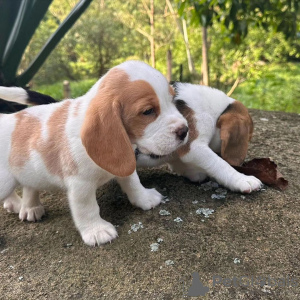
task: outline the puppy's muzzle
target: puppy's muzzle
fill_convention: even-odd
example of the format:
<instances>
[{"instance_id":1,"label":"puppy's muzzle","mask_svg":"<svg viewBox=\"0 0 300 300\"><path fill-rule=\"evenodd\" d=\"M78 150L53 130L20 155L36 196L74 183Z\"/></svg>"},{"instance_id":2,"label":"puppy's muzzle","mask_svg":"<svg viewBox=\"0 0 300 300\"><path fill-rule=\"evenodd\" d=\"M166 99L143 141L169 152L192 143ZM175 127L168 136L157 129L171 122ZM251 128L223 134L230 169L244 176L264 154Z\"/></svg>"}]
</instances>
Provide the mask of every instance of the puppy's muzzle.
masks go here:
<instances>
[{"instance_id":1,"label":"puppy's muzzle","mask_svg":"<svg viewBox=\"0 0 300 300\"><path fill-rule=\"evenodd\" d=\"M176 134L178 139L182 141L185 139L189 130L189 128L188 127L184 125L185 126L181 127L175 131Z\"/></svg>"}]
</instances>

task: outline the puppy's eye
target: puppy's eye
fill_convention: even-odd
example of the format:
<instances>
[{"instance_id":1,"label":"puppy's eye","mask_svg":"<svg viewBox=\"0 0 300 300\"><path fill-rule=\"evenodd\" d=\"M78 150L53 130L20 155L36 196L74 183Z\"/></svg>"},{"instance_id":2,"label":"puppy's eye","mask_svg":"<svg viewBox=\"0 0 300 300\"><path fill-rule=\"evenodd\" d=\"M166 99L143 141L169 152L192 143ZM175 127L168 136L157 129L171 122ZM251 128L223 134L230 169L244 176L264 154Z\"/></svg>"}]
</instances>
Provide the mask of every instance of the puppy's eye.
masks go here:
<instances>
[{"instance_id":1,"label":"puppy's eye","mask_svg":"<svg viewBox=\"0 0 300 300\"><path fill-rule=\"evenodd\" d=\"M155 113L154 108L150 108L152 109L149 109L143 112L144 115L150 115Z\"/></svg>"}]
</instances>

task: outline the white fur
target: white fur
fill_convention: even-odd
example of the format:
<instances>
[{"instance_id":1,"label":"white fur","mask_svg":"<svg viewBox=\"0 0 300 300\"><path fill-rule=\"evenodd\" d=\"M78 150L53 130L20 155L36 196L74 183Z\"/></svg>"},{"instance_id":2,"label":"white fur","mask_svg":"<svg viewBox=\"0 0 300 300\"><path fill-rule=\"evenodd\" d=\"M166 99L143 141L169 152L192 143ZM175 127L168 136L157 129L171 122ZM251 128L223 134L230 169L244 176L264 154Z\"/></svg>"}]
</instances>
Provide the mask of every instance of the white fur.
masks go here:
<instances>
[{"instance_id":1,"label":"white fur","mask_svg":"<svg viewBox=\"0 0 300 300\"><path fill-rule=\"evenodd\" d=\"M45 165L40 153L35 150L31 151L30 158L22 168L11 167L9 161L11 149L11 139L16 123L16 114L6 115L0 115L0 200L4 200L4 208L11 212L19 213L19 219L31 221L39 220L44 213L44 209L39 200L37 191L60 188L67 191L69 203L74 222L81 235L84 242L89 245L98 245L108 242L117 237L117 232L114 226L101 218L99 214L99 207L96 200L96 189L114 177L114 175L99 167L88 155L81 141L80 132L90 101L94 98L103 79L100 79L85 95L74 100L65 100L70 102L67 121L65 126L69 147L73 158L78 167L78 174L62 178L51 174ZM115 67L125 70L132 80L142 79L147 81L157 93L162 114L153 122L147 126L143 136L139 139L132 141L147 152L157 154L168 154L176 149L188 139L181 141L176 136L176 129L187 125L186 121L176 109L172 101L167 80L156 70L144 63L136 61L130 61ZM131 203L143 209L149 209L161 203L162 195L153 189L147 189L142 186L135 171L128 177L117 179L122 188L126 192ZM42 122L42 136L44 140L48 138L47 122L55 110L65 102L33 107L25 109L27 114L37 117ZM15 101L21 99L22 89L0 88L0 97L11 98ZM13 190L19 185L24 186L23 199L19 198ZM79 102L80 106L77 114L73 113ZM63 168L69 168L62 161ZM159 127L159 133L154 132Z\"/></svg>"},{"instance_id":2,"label":"white fur","mask_svg":"<svg viewBox=\"0 0 300 300\"><path fill-rule=\"evenodd\" d=\"M23 88L15 87L9 87L11 88L4 87L0 87L0 94L2 99L4 100L11 101L26 105L28 104L28 96L27 92Z\"/></svg>"},{"instance_id":3,"label":"white fur","mask_svg":"<svg viewBox=\"0 0 300 300\"><path fill-rule=\"evenodd\" d=\"M220 137L220 130L215 126L219 117L229 104L233 103L235 100L229 97L221 91L209 87L184 83L177 83L175 100L183 100L194 112L194 116L198 133L198 137L191 143L189 152L180 158L176 155L171 155L158 159L152 159L149 155L140 154L137 159L137 165L140 167L150 166L151 167L167 163L175 173L182 175L195 182L201 182L208 176L215 178L219 183L232 190L247 193L257 190L261 187L261 182L253 176L247 176L238 172L233 168L224 160L214 152L220 153L221 142Z\"/></svg>"}]
</instances>

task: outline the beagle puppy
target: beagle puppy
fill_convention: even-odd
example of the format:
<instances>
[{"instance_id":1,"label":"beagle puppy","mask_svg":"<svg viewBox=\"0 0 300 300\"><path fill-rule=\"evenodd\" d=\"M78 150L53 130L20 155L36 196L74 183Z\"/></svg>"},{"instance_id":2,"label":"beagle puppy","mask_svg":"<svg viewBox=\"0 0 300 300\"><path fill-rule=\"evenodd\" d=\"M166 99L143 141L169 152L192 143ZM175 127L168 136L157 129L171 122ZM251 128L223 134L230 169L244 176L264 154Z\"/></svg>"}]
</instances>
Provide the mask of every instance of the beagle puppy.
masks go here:
<instances>
[{"instance_id":1,"label":"beagle puppy","mask_svg":"<svg viewBox=\"0 0 300 300\"><path fill-rule=\"evenodd\" d=\"M185 177L194 182L201 182L208 176L214 178L217 182L233 191L248 193L258 190L261 186L261 182L253 176L247 176L236 171L231 165L238 166L243 162L246 156L249 142L253 133L253 123L246 107L241 103L229 97L221 91L210 87L185 83L180 83L176 82L174 85L175 91L175 103L178 109L187 120L189 127L189 137L188 142L180 147L170 155L162 157L147 155L139 151L138 145L136 150L137 166L141 167L150 166L152 167L167 163L174 172Z\"/></svg>"},{"instance_id":2,"label":"beagle puppy","mask_svg":"<svg viewBox=\"0 0 300 300\"><path fill-rule=\"evenodd\" d=\"M187 141L188 137L187 121L176 108L173 101L174 92L163 75L143 62L135 61L127 61L113 68L94 85L84 96L74 99L46 105L34 106L13 114L0 114L0 200L4 200L4 207L9 211L18 213L21 220L36 221L44 215L44 209L39 199L39 190L63 189L67 193L73 220L84 242L88 245L99 245L109 242L118 236L114 226L100 217L96 196L96 189L115 177L132 204L146 210L153 208L161 202L163 196L154 189L147 189L142 186L136 172L136 162L133 145L137 145L142 154L153 156L164 156L173 152ZM0 98L25 103L34 102L25 89L0 87ZM14 191L17 186L23 186L22 200Z\"/></svg>"}]
</instances>

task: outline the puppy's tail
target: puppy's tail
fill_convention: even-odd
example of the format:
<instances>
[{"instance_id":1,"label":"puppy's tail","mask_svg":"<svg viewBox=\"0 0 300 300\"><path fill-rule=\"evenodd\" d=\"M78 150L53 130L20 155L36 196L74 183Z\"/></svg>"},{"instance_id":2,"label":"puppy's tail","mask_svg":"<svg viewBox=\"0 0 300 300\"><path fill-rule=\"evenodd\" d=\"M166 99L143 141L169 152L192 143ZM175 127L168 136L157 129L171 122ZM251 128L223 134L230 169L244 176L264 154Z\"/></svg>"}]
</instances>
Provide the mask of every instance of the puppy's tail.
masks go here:
<instances>
[{"instance_id":1,"label":"puppy's tail","mask_svg":"<svg viewBox=\"0 0 300 300\"><path fill-rule=\"evenodd\" d=\"M0 99L1 99L25 105L31 104L35 105L39 105L52 103L57 102L56 100L49 96L36 92L28 90L18 87L4 87L0 86Z\"/></svg>"}]
</instances>

